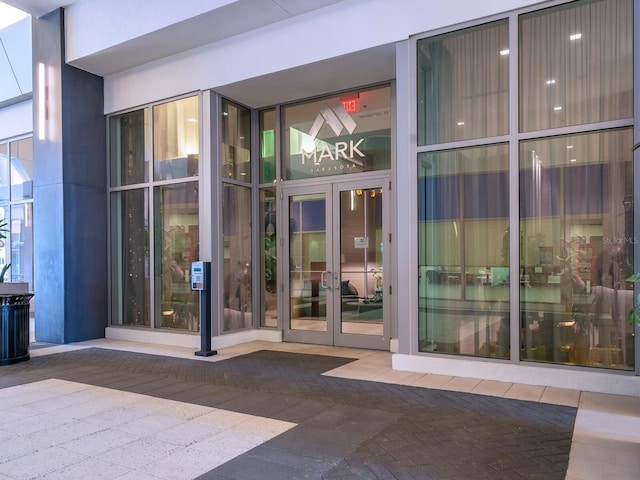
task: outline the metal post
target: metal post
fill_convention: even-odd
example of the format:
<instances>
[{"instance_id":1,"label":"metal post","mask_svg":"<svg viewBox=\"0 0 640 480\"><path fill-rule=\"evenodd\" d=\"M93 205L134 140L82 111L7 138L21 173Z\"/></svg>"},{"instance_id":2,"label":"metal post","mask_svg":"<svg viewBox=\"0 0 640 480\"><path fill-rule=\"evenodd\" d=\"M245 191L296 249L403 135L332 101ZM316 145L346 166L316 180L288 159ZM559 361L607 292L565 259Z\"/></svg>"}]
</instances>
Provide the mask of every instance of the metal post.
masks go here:
<instances>
[{"instance_id":1,"label":"metal post","mask_svg":"<svg viewBox=\"0 0 640 480\"><path fill-rule=\"evenodd\" d=\"M191 289L200 292L200 316L201 350L196 352L195 355L208 357L217 354L217 350L211 350L211 337L212 333L211 320L211 262L192 262L191 267Z\"/></svg>"}]
</instances>

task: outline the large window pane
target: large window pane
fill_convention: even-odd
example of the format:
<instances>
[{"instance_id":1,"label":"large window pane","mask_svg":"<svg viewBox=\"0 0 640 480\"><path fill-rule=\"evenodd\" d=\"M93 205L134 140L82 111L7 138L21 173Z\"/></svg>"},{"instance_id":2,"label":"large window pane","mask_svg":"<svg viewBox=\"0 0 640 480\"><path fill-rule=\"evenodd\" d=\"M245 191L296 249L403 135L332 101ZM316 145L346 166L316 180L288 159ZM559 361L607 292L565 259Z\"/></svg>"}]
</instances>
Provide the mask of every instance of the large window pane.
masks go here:
<instances>
[{"instance_id":1,"label":"large window pane","mask_svg":"<svg viewBox=\"0 0 640 480\"><path fill-rule=\"evenodd\" d=\"M276 144L275 140L276 130L276 113L275 109L260 111L260 183L272 183L276 178L276 173L275 152Z\"/></svg>"},{"instance_id":2,"label":"large window pane","mask_svg":"<svg viewBox=\"0 0 640 480\"><path fill-rule=\"evenodd\" d=\"M251 192L250 188L229 184L223 184L223 263L224 301L223 310L224 314L223 323L223 331L235 330L252 327L252 299L251 276L252 261L251 244Z\"/></svg>"},{"instance_id":3,"label":"large window pane","mask_svg":"<svg viewBox=\"0 0 640 480\"><path fill-rule=\"evenodd\" d=\"M418 145L432 144L507 134L509 122L508 109L508 84L509 58L508 25L506 20L448 34L427 38L417 42L418 62Z\"/></svg>"},{"instance_id":4,"label":"large window pane","mask_svg":"<svg viewBox=\"0 0 640 480\"><path fill-rule=\"evenodd\" d=\"M0 238L0 271L11 263L11 235L10 230L11 226L10 217L10 205L8 204L0 206L0 225L4 238ZM4 281L11 281L11 274L10 270L5 270Z\"/></svg>"},{"instance_id":5,"label":"large window pane","mask_svg":"<svg viewBox=\"0 0 640 480\"><path fill-rule=\"evenodd\" d=\"M112 268L111 272L112 284L112 323L116 325L150 326L149 309L149 232L148 197L146 188L126 191L111 193L111 248Z\"/></svg>"},{"instance_id":6,"label":"large window pane","mask_svg":"<svg viewBox=\"0 0 640 480\"><path fill-rule=\"evenodd\" d=\"M277 197L275 188L267 188L260 190L260 197L261 239L260 243L261 261L261 293L260 297L261 301L261 326L277 327L277 254L276 231L276 211Z\"/></svg>"},{"instance_id":7,"label":"large window pane","mask_svg":"<svg viewBox=\"0 0 640 480\"><path fill-rule=\"evenodd\" d=\"M522 332L523 340L522 358L527 360L585 365L632 370L634 364L634 344L633 327L627 323L627 315L633 303L633 286L625 281L632 272L634 238L633 213L632 129L623 129L521 142L520 152L520 252Z\"/></svg>"},{"instance_id":8,"label":"large window pane","mask_svg":"<svg viewBox=\"0 0 640 480\"><path fill-rule=\"evenodd\" d=\"M33 139L30 137L17 141L11 142L9 146L10 155L11 197L11 201L16 201L33 198Z\"/></svg>"},{"instance_id":9,"label":"large window pane","mask_svg":"<svg viewBox=\"0 0 640 480\"><path fill-rule=\"evenodd\" d=\"M16 282L24 282L28 283L31 291L33 291L33 203L23 203L11 206L11 281Z\"/></svg>"},{"instance_id":10,"label":"large window pane","mask_svg":"<svg viewBox=\"0 0 640 480\"><path fill-rule=\"evenodd\" d=\"M631 0L604 0L598 1L576 2L520 16L520 131L529 131L591 123L632 117L632 70L633 6Z\"/></svg>"},{"instance_id":11,"label":"large window pane","mask_svg":"<svg viewBox=\"0 0 640 480\"><path fill-rule=\"evenodd\" d=\"M0 144L0 202L10 200L10 164L8 154L8 144L4 143L5 144Z\"/></svg>"},{"instance_id":12,"label":"large window pane","mask_svg":"<svg viewBox=\"0 0 640 480\"><path fill-rule=\"evenodd\" d=\"M199 219L198 182L189 182L162 186L154 188L155 217L154 221L155 239L154 247L155 259L155 326L159 328L166 328L199 331L199 299L198 292L191 291L189 281L190 263L199 258Z\"/></svg>"},{"instance_id":13,"label":"large window pane","mask_svg":"<svg viewBox=\"0 0 640 480\"><path fill-rule=\"evenodd\" d=\"M199 133L198 120L199 116L198 107L198 97L194 96L170 102L153 107L153 142L154 180L162 180L198 176Z\"/></svg>"},{"instance_id":14,"label":"large window pane","mask_svg":"<svg viewBox=\"0 0 640 480\"><path fill-rule=\"evenodd\" d=\"M282 108L282 122L284 135L282 149L284 176L288 180L319 177L388 169L391 165L391 110L390 86L385 86L342 94L288 106Z\"/></svg>"},{"instance_id":15,"label":"large window pane","mask_svg":"<svg viewBox=\"0 0 640 480\"><path fill-rule=\"evenodd\" d=\"M149 144L148 133L148 108L112 117L109 122L110 152L110 182L112 186L130 185L148 181L148 165L147 148Z\"/></svg>"},{"instance_id":16,"label":"large window pane","mask_svg":"<svg viewBox=\"0 0 640 480\"><path fill-rule=\"evenodd\" d=\"M251 138L250 134L251 118L250 110L235 104L227 100L222 100L222 118L221 122L222 134L222 174L224 178L239 180L247 182L251 182L251 157L250 152Z\"/></svg>"},{"instance_id":17,"label":"large window pane","mask_svg":"<svg viewBox=\"0 0 640 480\"><path fill-rule=\"evenodd\" d=\"M508 145L490 146L420 154L418 160L419 220L418 224L419 266L419 350L424 351L501 358L509 358L509 236Z\"/></svg>"}]
</instances>

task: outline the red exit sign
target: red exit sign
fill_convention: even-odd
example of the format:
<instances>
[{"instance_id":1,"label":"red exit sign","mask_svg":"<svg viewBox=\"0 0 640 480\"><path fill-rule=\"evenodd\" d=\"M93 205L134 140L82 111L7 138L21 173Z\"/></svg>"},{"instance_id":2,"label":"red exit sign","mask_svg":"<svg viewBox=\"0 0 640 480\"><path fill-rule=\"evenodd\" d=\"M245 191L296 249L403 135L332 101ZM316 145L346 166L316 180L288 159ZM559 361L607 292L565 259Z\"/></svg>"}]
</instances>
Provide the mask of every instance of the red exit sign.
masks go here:
<instances>
[{"instance_id":1,"label":"red exit sign","mask_svg":"<svg viewBox=\"0 0 640 480\"><path fill-rule=\"evenodd\" d=\"M341 99L341 102L345 110L349 113L355 113L359 111L359 100L358 96L353 98L345 99Z\"/></svg>"}]
</instances>

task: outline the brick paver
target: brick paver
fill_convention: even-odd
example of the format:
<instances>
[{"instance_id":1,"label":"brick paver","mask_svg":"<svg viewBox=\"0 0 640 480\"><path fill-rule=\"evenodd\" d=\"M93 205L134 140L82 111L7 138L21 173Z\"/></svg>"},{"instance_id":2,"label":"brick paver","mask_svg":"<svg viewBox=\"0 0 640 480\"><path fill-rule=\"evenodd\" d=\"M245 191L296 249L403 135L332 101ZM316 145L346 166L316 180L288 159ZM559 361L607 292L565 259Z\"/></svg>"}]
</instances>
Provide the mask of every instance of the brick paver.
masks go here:
<instances>
[{"instance_id":1,"label":"brick paver","mask_svg":"<svg viewBox=\"0 0 640 480\"><path fill-rule=\"evenodd\" d=\"M565 479L576 409L567 407L494 397L324 376L322 373L352 361L346 358L278 352L265 350L219 362L205 362L95 348L33 358L29 361L0 369L0 388L51 378L56 378L293 422L298 426L205 474L203 479L400 479Z\"/></svg>"}]
</instances>

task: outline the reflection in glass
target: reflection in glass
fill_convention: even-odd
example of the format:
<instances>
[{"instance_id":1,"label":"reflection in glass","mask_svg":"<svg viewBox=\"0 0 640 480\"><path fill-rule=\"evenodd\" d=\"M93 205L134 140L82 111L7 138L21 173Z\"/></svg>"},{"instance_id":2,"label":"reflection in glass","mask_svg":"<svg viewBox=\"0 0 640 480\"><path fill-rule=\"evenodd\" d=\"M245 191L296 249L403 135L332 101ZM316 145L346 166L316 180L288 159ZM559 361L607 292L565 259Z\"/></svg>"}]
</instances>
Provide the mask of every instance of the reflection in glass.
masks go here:
<instances>
[{"instance_id":1,"label":"reflection in glass","mask_svg":"<svg viewBox=\"0 0 640 480\"><path fill-rule=\"evenodd\" d=\"M261 326L277 327L277 264L276 209L276 188L260 189L260 213L261 225L260 238L261 271L260 275L261 281L261 293L260 297L261 305Z\"/></svg>"},{"instance_id":2,"label":"reflection in glass","mask_svg":"<svg viewBox=\"0 0 640 480\"><path fill-rule=\"evenodd\" d=\"M508 106L509 58L508 21L504 20L447 34L431 37L418 41L418 145L424 145L508 134L509 123Z\"/></svg>"},{"instance_id":3,"label":"reflection in glass","mask_svg":"<svg viewBox=\"0 0 640 480\"><path fill-rule=\"evenodd\" d=\"M303 195L291 196L289 200L289 243L290 253L289 266L290 328L294 329L327 332L327 281L333 281L327 278L326 237L326 198L324 194L307 194Z\"/></svg>"},{"instance_id":4,"label":"reflection in glass","mask_svg":"<svg viewBox=\"0 0 640 480\"><path fill-rule=\"evenodd\" d=\"M418 158L418 183L419 219L418 228L419 268L419 350L486 357L509 358L509 236L508 145L498 145L420 154Z\"/></svg>"},{"instance_id":5,"label":"reflection in glass","mask_svg":"<svg viewBox=\"0 0 640 480\"><path fill-rule=\"evenodd\" d=\"M199 115L197 95L159 105L153 107L153 142L154 180L163 180L198 176L199 132L198 121Z\"/></svg>"},{"instance_id":6,"label":"reflection in glass","mask_svg":"<svg viewBox=\"0 0 640 480\"><path fill-rule=\"evenodd\" d=\"M112 264L111 268L112 290L112 324L119 325L150 326L149 309L150 295L149 286L149 234L148 195L146 189L138 189L111 193L111 254Z\"/></svg>"},{"instance_id":7,"label":"reflection in glass","mask_svg":"<svg viewBox=\"0 0 640 480\"><path fill-rule=\"evenodd\" d=\"M10 230L11 225L10 218L10 205L7 204L0 206L0 224L4 226L3 229L5 238L0 238L0 270L11 263ZM5 281L9 281L11 272L6 270L5 275Z\"/></svg>"},{"instance_id":8,"label":"reflection in glass","mask_svg":"<svg viewBox=\"0 0 640 480\"><path fill-rule=\"evenodd\" d=\"M33 289L33 203L23 203L11 206L11 230L10 234L11 252L11 282L24 282L28 283L31 290Z\"/></svg>"},{"instance_id":9,"label":"reflection in glass","mask_svg":"<svg viewBox=\"0 0 640 480\"><path fill-rule=\"evenodd\" d=\"M252 263L251 234L251 188L230 184L223 184L223 204L222 208L223 224L223 278L224 286L223 331L235 330L252 327L252 283L251 273Z\"/></svg>"},{"instance_id":10,"label":"reflection in glass","mask_svg":"<svg viewBox=\"0 0 640 480\"><path fill-rule=\"evenodd\" d=\"M155 327L199 331L199 299L198 292L191 291L189 281L190 263L199 257L199 243L198 182L189 182L155 187L154 196L156 217L154 222L155 236Z\"/></svg>"},{"instance_id":11,"label":"reflection in glass","mask_svg":"<svg viewBox=\"0 0 640 480\"><path fill-rule=\"evenodd\" d=\"M222 176L225 178L251 182L251 158L250 154L251 136L251 113L249 109L242 107L227 100L223 99L222 104L222 117L221 122L222 140Z\"/></svg>"},{"instance_id":12,"label":"reflection in glass","mask_svg":"<svg viewBox=\"0 0 640 480\"><path fill-rule=\"evenodd\" d=\"M0 144L0 201L10 201L10 166L8 154L8 144Z\"/></svg>"},{"instance_id":13,"label":"reflection in glass","mask_svg":"<svg viewBox=\"0 0 640 480\"><path fill-rule=\"evenodd\" d=\"M14 201L33 198L33 141L32 136L24 139L16 141L10 143L9 147L11 162L10 161L11 173L11 200Z\"/></svg>"},{"instance_id":14,"label":"reflection in glass","mask_svg":"<svg viewBox=\"0 0 640 480\"><path fill-rule=\"evenodd\" d=\"M260 183L272 183L276 178L275 150L276 146L275 137L276 133L276 113L275 109L260 111Z\"/></svg>"},{"instance_id":15,"label":"reflection in glass","mask_svg":"<svg viewBox=\"0 0 640 480\"><path fill-rule=\"evenodd\" d=\"M382 220L383 192L382 188L370 188L344 191L340 192L340 255L341 333L372 335L383 335L383 300L384 296L383 271L383 229Z\"/></svg>"},{"instance_id":16,"label":"reflection in glass","mask_svg":"<svg viewBox=\"0 0 640 480\"><path fill-rule=\"evenodd\" d=\"M110 178L111 186L129 185L148 181L148 167L147 148L149 144L148 121L149 109L143 109L116 116L110 118L109 123L110 153Z\"/></svg>"},{"instance_id":17,"label":"reflection in glass","mask_svg":"<svg viewBox=\"0 0 640 480\"><path fill-rule=\"evenodd\" d=\"M583 124L633 117L633 64L632 48L633 32L633 2L629 0L600 0L602 1L575 2L520 16L520 131L529 131Z\"/></svg>"},{"instance_id":18,"label":"reflection in glass","mask_svg":"<svg viewBox=\"0 0 640 480\"><path fill-rule=\"evenodd\" d=\"M634 344L633 327L627 323L627 315L633 303L633 285L625 282L633 270L633 247L637 242L634 236L633 211L632 129L620 129L521 142L520 151L520 261L522 358L528 360L633 370L634 362Z\"/></svg>"},{"instance_id":19,"label":"reflection in glass","mask_svg":"<svg viewBox=\"0 0 640 480\"><path fill-rule=\"evenodd\" d=\"M391 107L390 86L382 86L323 98L283 107L281 111L284 137L282 148L284 175L287 180L319 177L388 169L391 164Z\"/></svg>"}]
</instances>

